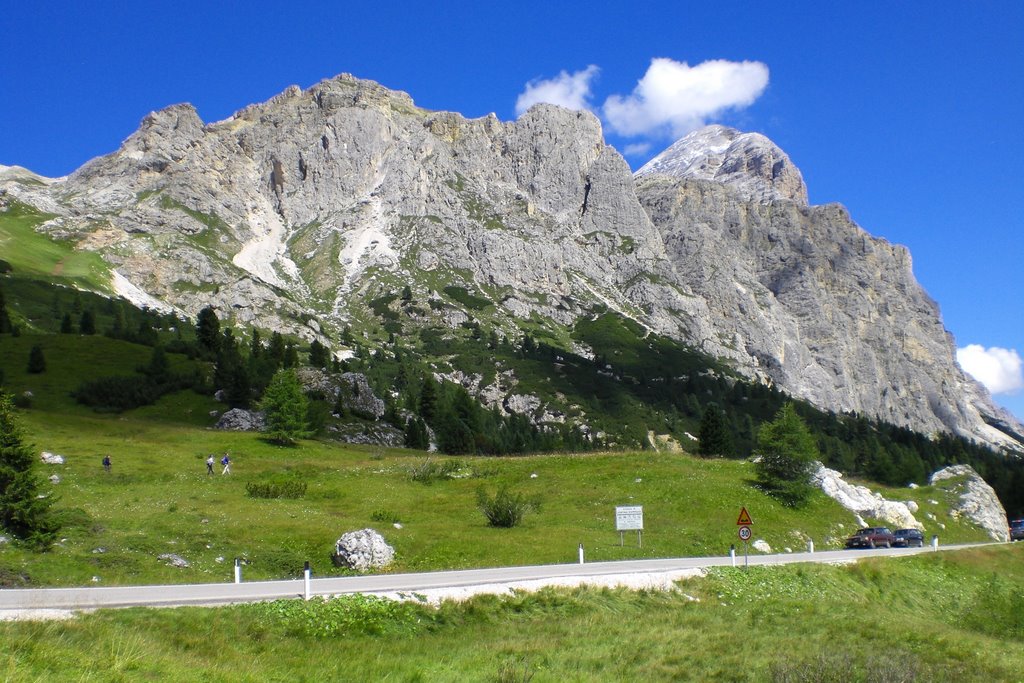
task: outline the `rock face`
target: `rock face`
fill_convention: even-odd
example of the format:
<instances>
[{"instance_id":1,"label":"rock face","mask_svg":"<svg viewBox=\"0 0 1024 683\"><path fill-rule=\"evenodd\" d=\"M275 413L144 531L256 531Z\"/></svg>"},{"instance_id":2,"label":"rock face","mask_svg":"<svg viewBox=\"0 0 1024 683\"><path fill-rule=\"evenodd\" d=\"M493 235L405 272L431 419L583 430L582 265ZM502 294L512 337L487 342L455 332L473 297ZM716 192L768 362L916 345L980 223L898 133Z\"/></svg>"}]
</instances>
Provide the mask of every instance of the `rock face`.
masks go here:
<instances>
[{"instance_id":1,"label":"rock face","mask_svg":"<svg viewBox=\"0 0 1024 683\"><path fill-rule=\"evenodd\" d=\"M383 537L374 530L368 528L346 533L338 539L333 557L335 565L346 567L360 571L384 568L391 564L394 558L394 548L386 543Z\"/></svg>"},{"instance_id":2,"label":"rock face","mask_svg":"<svg viewBox=\"0 0 1024 683\"><path fill-rule=\"evenodd\" d=\"M824 493L858 516L858 523L862 526L867 526L863 517L884 520L895 528L916 528L923 531L924 525L917 521L909 505L901 502L888 501L879 494L871 491L867 487L850 484L844 481L840 472L827 468L820 464L812 479L813 483L822 489ZM917 508L916 502L912 507Z\"/></svg>"},{"instance_id":3,"label":"rock face","mask_svg":"<svg viewBox=\"0 0 1024 683\"><path fill-rule=\"evenodd\" d=\"M945 468L933 474L928 482L932 485L943 485L960 494L959 500L953 511L966 517L986 530L993 540L1003 542L1010 541L1009 536L1006 512L992 488L968 465L957 465Z\"/></svg>"},{"instance_id":4,"label":"rock face","mask_svg":"<svg viewBox=\"0 0 1024 683\"><path fill-rule=\"evenodd\" d=\"M936 306L916 283L907 251L866 234L836 205L809 207L802 176L785 154L765 137L715 126L685 137L634 176L621 156L604 142L599 121L591 114L538 104L513 122L418 109L409 95L343 74L303 90L296 87L220 122L205 124L191 105L179 104L150 114L116 152L93 160L65 179L39 181L11 168L0 173L0 203L18 199L52 215L39 230L101 254L114 269L111 290L139 303L193 316L211 304L222 319L328 341L351 321L398 314L394 283L408 283L414 299L431 304L402 312L445 328L467 324L486 308L490 327L518 337L520 319L567 326L601 308L617 312L654 331L699 347L743 372L834 411L853 410L926 432L946 430L999 446L1017 443L985 423L1003 420L1009 431L1024 434L1024 427L994 407L984 390L960 371Z\"/></svg>"}]
</instances>

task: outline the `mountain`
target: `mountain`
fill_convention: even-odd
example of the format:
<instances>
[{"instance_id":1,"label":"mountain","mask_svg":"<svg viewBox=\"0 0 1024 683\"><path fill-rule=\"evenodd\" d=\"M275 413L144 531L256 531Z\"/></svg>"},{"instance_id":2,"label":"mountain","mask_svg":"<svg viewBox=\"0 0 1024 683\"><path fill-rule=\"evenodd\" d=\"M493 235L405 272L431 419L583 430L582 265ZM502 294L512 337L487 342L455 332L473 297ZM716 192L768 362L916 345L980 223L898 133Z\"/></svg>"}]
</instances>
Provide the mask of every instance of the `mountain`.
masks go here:
<instances>
[{"instance_id":1,"label":"mountain","mask_svg":"<svg viewBox=\"0 0 1024 683\"><path fill-rule=\"evenodd\" d=\"M192 317L207 304L235 323L320 339L339 351L338 337L346 327L360 331L363 345L382 347L395 333L412 338L423 329L485 328L512 339L535 330L584 355L588 353L566 333L575 324L611 310L648 330L689 344L747 376L773 385L829 411L854 411L926 433L947 431L999 447L1020 449L1021 424L994 406L987 392L959 369L936 305L914 280L907 250L866 234L839 205L809 206L802 176L784 152L763 136L715 126L687 135L634 175L620 155L604 142L599 121L592 114L539 104L513 122L420 109L408 95L345 74L303 90L294 86L265 103L249 106L224 121L205 124L187 103L151 113L116 152L93 160L66 178L44 179L12 166L0 169L0 204L12 198L52 215L38 230L100 254L112 268L111 291L150 306L168 307ZM403 324L395 323L395 298L405 286L416 301ZM458 372L458 358L443 358L444 367ZM488 391L510 395L509 381Z\"/></svg>"}]
</instances>

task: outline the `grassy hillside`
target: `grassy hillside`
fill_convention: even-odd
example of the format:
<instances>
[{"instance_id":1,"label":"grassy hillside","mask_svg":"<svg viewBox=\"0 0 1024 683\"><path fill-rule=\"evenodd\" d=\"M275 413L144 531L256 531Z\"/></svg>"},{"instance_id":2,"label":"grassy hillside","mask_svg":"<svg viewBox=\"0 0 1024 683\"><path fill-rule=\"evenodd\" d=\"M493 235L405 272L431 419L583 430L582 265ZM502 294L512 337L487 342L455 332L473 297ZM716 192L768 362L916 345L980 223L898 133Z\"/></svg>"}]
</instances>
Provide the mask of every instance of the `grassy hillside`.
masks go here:
<instances>
[{"instance_id":1,"label":"grassy hillside","mask_svg":"<svg viewBox=\"0 0 1024 683\"><path fill-rule=\"evenodd\" d=\"M957 681L1019 681L1024 667L1024 544L979 550L860 561L856 564L713 570L707 577L683 581L675 593L553 589L501 598L482 595L465 604L443 604L439 609L352 595L329 602L296 600L213 609L196 608L105 610L60 622L0 623L0 676L7 680L79 680L282 681L286 680L433 681L777 681Z\"/></svg>"}]
</instances>

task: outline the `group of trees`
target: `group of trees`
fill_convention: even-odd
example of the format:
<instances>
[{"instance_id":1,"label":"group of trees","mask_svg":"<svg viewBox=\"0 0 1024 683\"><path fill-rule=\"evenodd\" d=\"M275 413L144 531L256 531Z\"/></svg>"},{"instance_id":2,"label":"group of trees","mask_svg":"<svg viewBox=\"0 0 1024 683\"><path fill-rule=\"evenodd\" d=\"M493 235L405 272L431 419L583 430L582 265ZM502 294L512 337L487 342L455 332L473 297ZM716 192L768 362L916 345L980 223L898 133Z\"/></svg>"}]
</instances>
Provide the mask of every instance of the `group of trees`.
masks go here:
<instances>
[{"instance_id":1,"label":"group of trees","mask_svg":"<svg viewBox=\"0 0 1024 683\"><path fill-rule=\"evenodd\" d=\"M27 545L40 549L47 549L54 540L61 525L51 509L53 499L42 495L40 479L34 471L35 452L31 444L26 443L23 430L16 416L12 395L0 390L0 528Z\"/></svg>"}]
</instances>

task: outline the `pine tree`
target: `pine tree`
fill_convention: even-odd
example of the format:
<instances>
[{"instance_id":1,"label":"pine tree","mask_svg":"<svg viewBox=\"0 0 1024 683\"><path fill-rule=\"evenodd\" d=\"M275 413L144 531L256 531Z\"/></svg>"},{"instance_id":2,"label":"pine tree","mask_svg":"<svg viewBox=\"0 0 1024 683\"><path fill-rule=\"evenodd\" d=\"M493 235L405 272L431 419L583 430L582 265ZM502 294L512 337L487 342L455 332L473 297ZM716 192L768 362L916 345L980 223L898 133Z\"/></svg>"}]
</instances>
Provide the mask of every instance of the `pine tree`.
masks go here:
<instances>
[{"instance_id":1,"label":"pine tree","mask_svg":"<svg viewBox=\"0 0 1024 683\"><path fill-rule=\"evenodd\" d=\"M37 344L31 348L27 367L27 371L32 374L39 374L45 372L46 368L46 363L42 347L41 345Z\"/></svg>"},{"instance_id":2,"label":"pine tree","mask_svg":"<svg viewBox=\"0 0 1024 683\"><path fill-rule=\"evenodd\" d=\"M45 550L51 545L59 529L59 524L50 510L52 498L39 498L40 483L32 469L35 463L33 446L24 443L23 431L15 413L12 396L0 391L0 527L27 544L40 550Z\"/></svg>"},{"instance_id":3,"label":"pine tree","mask_svg":"<svg viewBox=\"0 0 1024 683\"><path fill-rule=\"evenodd\" d=\"M8 313L4 294L2 288L0 288L0 333L11 333L13 330L13 325Z\"/></svg>"},{"instance_id":4,"label":"pine tree","mask_svg":"<svg viewBox=\"0 0 1024 683\"><path fill-rule=\"evenodd\" d=\"M74 328L72 318L70 313L64 313L62 317L60 329L60 334L74 334Z\"/></svg>"},{"instance_id":5,"label":"pine tree","mask_svg":"<svg viewBox=\"0 0 1024 683\"><path fill-rule=\"evenodd\" d=\"M315 368L326 368L329 364L329 356L327 348L317 340L315 340L311 343L309 355L309 364Z\"/></svg>"},{"instance_id":6,"label":"pine tree","mask_svg":"<svg viewBox=\"0 0 1024 683\"><path fill-rule=\"evenodd\" d=\"M437 408L437 397L438 389L436 381L431 374L427 374L424 378L420 394L418 405L418 413L425 422L432 425L436 416Z\"/></svg>"},{"instance_id":7,"label":"pine tree","mask_svg":"<svg viewBox=\"0 0 1024 683\"><path fill-rule=\"evenodd\" d=\"M771 495L790 507L800 507L806 502L812 491L810 482L814 464L820 457L815 440L803 420L797 413L793 404L789 402L782 407L771 422L764 424L759 431L757 449L760 459L756 465L759 485Z\"/></svg>"},{"instance_id":8,"label":"pine tree","mask_svg":"<svg viewBox=\"0 0 1024 683\"><path fill-rule=\"evenodd\" d=\"M82 311L79 324L79 330L81 335L94 335L96 331L95 315L92 309L86 309Z\"/></svg>"},{"instance_id":9,"label":"pine tree","mask_svg":"<svg viewBox=\"0 0 1024 683\"><path fill-rule=\"evenodd\" d=\"M294 344L288 343L285 347L284 355L282 363L283 367L287 369L298 367L298 353Z\"/></svg>"},{"instance_id":10,"label":"pine tree","mask_svg":"<svg viewBox=\"0 0 1024 683\"><path fill-rule=\"evenodd\" d=\"M285 353L285 343L283 337L280 333L275 331L271 337L268 351L268 355L274 364L274 368L279 368L283 365Z\"/></svg>"},{"instance_id":11,"label":"pine tree","mask_svg":"<svg viewBox=\"0 0 1024 683\"><path fill-rule=\"evenodd\" d=\"M718 456L728 456L732 454L733 444L730 431L727 427L721 411L716 404L709 404L704 411L698 432L699 444L698 450L699 454L705 457Z\"/></svg>"},{"instance_id":12,"label":"pine tree","mask_svg":"<svg viewBox=\"0 0 1024 683\"><path fill-rule=\"evenodd\" d=\"M221 338L220 323L218 316L212 307L208 306L200 311L197 318L197 324L196 328L197 340L201 349L211 354L216 352L219 348Z\"/></svg>"},{"instance_id":13,"label":"pine tree","mask_svg":"<svg viewBox=\"0 0 1024 683\"><path fill-rule=\"evenodd\" d=\"M271 380L260 403L260 408L266 414L266 425L265 432L271 440L283 445L294 445L298 439L308 436L308 430L306 422L308 403L295 371L289 369L277 372Z\"/></svg>"}]
</instances>

